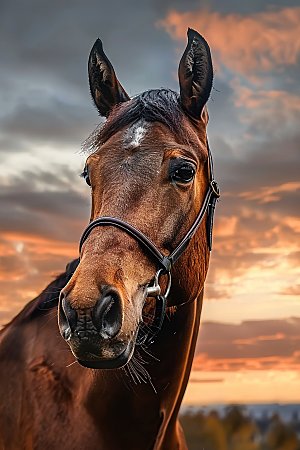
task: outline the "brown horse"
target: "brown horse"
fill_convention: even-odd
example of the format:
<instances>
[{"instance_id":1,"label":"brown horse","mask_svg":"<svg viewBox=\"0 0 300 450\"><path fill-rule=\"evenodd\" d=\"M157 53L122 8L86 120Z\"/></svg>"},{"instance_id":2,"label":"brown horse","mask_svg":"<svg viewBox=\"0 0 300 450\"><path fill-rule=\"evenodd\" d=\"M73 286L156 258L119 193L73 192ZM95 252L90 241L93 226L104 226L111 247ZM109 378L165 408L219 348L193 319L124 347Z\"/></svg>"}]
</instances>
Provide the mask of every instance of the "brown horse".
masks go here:
<instances>
[{"instance_id":1,"label":"brown horse","mask_svg":"<svg viewBox=\"0 0 300 450\"><path fill-rule=\"evenodd\" d=\"M69 264L65 273L52 282L38 298L29 303L19 315L1 332L0 351L0 449L129 450L164 450L187 449L185 439L177 417L190 373L198 331L205 279L208 268L213 206L218 193L212 179L212 164L206 134L208 115L205 106L211 92L213 73L209 47L204 39L195 31L189 29L187 46L179 66L180 95L167 89L151 90L131 99L120 84L99 40L94 45L89 58L89 74L91 94L100 114L107 117L107 122L87 140L93 151L88 158L83 174L92 191L91 223L82 237L80 259ZM56 308L59 295L59 331L56 322ZM168 285L170 292L166 303Z\"/></svg>"}]
</instances>

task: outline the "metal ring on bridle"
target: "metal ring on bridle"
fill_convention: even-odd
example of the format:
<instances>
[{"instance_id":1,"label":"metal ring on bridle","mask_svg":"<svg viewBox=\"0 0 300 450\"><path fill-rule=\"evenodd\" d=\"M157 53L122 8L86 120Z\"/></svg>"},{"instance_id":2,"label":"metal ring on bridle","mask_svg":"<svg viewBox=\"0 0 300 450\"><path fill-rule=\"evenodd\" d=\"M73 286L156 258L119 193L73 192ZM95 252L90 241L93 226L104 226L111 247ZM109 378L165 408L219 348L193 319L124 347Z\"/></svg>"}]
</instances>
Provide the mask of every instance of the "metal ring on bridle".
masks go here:
<instances>
[{"instance_id":1,"label":"metal ring on bridle","mask_svg":"<svg viewBox=\"0 0 300 450\"><path fill-rule=\"evenodd\" d=\"M154 277L154 281L152 286L148 286L146 289L146 296L149 297L153 297L162 296L166 299L168 296L170 292L171 284L171 273L169 272L166 273L163 268L160 268L156 273ZM161 288L159 282L159 277L163 275L167 275L168 277L168 282L166 290L164 294L161 294Z\"/></svg>"}]
</instances>

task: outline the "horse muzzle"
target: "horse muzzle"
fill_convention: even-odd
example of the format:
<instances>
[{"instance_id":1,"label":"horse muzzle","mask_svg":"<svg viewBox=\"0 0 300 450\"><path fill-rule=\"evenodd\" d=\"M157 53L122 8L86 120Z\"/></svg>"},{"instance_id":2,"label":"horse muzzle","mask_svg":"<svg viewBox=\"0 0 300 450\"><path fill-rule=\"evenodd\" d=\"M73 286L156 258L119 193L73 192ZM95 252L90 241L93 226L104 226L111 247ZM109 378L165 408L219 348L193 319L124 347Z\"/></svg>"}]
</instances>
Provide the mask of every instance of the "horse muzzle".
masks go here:
<instances>
[{"instance_id":1,"label":"horse muzzle","mask_svg":"<svg viewBox=\"0 0 300 450\"><path fill-rule=\"evenodd\" d=\"M127 363L131 357L134 349L134 341L133 336L122 332L123 317L122 310L122 303L118 293L114 288L107 287L102 292L101 296L92 308L76 309L72 306L66 294L62 290L59 302L59 327L61 335L69 345L74 355L80 364L85 367L97 369L111 369L121 367Z\"/></svg>"}]
</instances>

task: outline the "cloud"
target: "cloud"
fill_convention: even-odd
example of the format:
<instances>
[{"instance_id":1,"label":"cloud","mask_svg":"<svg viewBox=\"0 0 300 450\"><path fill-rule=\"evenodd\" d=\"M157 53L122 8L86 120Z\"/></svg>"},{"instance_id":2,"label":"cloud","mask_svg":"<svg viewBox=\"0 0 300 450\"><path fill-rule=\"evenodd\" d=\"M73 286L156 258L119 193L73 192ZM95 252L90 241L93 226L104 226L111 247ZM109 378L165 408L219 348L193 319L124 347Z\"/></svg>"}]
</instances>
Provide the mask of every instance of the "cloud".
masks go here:
<instances>
[{"instance_id":1,"label":"cloud","mask_svg":"<svg viewBox=\"0 0 300 450\"><path fill-rule=\"evenodd\" d=\"M77 175L67 167L54 165L50 169L39 172L25 171L17 176L8 178L2 175L1 179L0 206L0 280L1 286L0 303L3 314L3 321L8 320L28 301L35 297L49 282L49 278L53 277L63 270L69 260L78 256L78 241L89 216L89 190L82 190L78 187L84 185Z\"/></svg>"},{"instance_id":2,"label":"cloud","mask_svg":"<svg viewBox=\"0 0 300 450\"><path fill-rule=\"evenodd\" d=\"M273 295L287 293L286 285L296 283L299 276L297 269L299 256L298 248L300 225L295 206L299 201L299 191L298 182L290 182L268 187L258 186L254 190L248 191L247 188L250 184L250 176L248 185L247 174L243 181L243 167L251 169L251 165L246 161L241 164L236 163L236 169L240 179L240 186L226 186L233 191L224 193L217 207L214 234L212 260L205 291L205 298L216 300L227 299L235 295L250 292L256 297L261 288L260 283L264 284L264 294ZM251 286L247 282L247 278L252 279ZM231 178L227 183L236 184ZM254 166L252 178L256 176ZM295 291L289 291L290 295ZM274 280L273 284L270 279Z\"/></svg>"},{"instance_id":3,"label":"cloud","mask_svg":"<svg viewBox=\"0 0 300 450\"><path fill-rule=\"evenodd\" d=\"M78 247L76 242L69 244L51 239L35 237L34 235L28 235L19 233L18 235L11 235L3 237L0 242L1 255L0 258L0 283L1 287L0 298L1 311L0 318L0 326L8 322L26 303L34 298L49 284L49 280L55 277L60 273L64 271L66 264L70 259L78 257Z\"/></svg>"},{"instance_id":4,"label":"cloud","mask_svg":"<svg viewBox=\"0 0 300 450\"><path fill-rule=\"evenodd\" d=\"M243 15L235 13L222 14L216 11L211 11L202 9L197 11L181 12L174 10L170 11L165 18L158 23L175 39L185 41L187 28L192 27L201 32L206 38L212 48L215 61L229 68L232 72L237 72L245 76L256 75L261 72L265 72L273 70L280 71L283 66L296 64L299 58L300 48L299 33L300 7L289 7L274 11L262 11Z\"/></svg>"},{"instance_id":5,"label":"cloud","mask_svg":"<svg viewBox=\"0 0 300 450\"><path fill-rule=\"evenodd\" d=\"M265 369L280 370L287 370L300 369L300 353L299 349L300 339L300 317L293 317L293 318L277 320L259 320L245 321L239 324L229 324L214 322L203 322L200 328L200 334L197 345L195 359L193 367L202 371L253 370L261 370Z\"/></svg>"},{"instance_id":6,"label":"cloud","mask_svg":"<svg viewBox=\"0 0 300 450\"><path fill-rule=\"evenodd\" d=\"M244 136L251 142L255 136L260 138L264 137L269 140L271 135L273 140L283 138L287 138L297 130L297 125L300 119L300 96L293 90L290 92L286 90L258 89L254 86L248 86L242 85L235 80L235 93L234 100L235 104L238 109L241 121L246 128ZM272 73L272 81L273 83L276 79Z\"/></svg>"},{"instance_id":7,"label":"cloud","mask_svg":"<svg viewBox=\"0 0 300 450\"><path fill-rule=\"evenodd\" d=\"M299 156L299 146L300 134L295 127L289 135L275 136L257 133L251 133L251 139L241 136L238 142L233 149L230 143L230 137L219 137L216 143L213 138L211 146L214 150L216 163L215 166L216 171L216 175L220 181L223 191L238 195L242 192L268 187L273 187L290 182L298 182L298 174L297 167ZM231 149L229 155L225 152L228 147ZM224 150L225 154L221 154Z\"/></svg>"},{"instance_id":8,"label":"cloud","mask_svg":"<svg viewBox=\"0 0 300 450\"><path fill-rule=\"evenodd\" d=\"M171 76L175 63L169 37L163 30L156 30L155 23L159 13L156 6L150 3L140 8L138 0L129 0L121 13L116 15L115 5L108 2L100 4L97 0L89 0L84 4L76 3L70 8L65 4L55 0L51 4L43 3L43 9L36 8L36 1L30 0L24 5L20 4L17 9L12 3L6 2L1 6L1 41L6 43L0 47L1 68L0 81L0 102L6 105L0 112L0 157L11 162L11 154L27 153L31 156L38 145L41 157L54 145L58 150L71 147L78 151L82 142L99 123L100 119L91 99L88 86L87 59L91 48L98 36L102 39L106 53L112 62L120 80L131 96L150 88L157 88L165 84L177 89L178 83ZM17 169L23 169L27 160L15 158L14 162Z\"/></svg>"},{"instance_id":9,"label":"cloud","mask_svg":"<svg viewBox=\"0 0 300 450\"><path fill-rule=\"evenodd\" d=\"M189 380L189 383L223 383L224 381L224 379L222 378L214 378L200 379L191 377Z\"/></svg>"},{"instance_id":10,"label":"cloud","mask_svg":"<svg viewBox=\"0 0 300 450\"><path fill-rule=\"evenodd\" d=\"M168 63L172 61L173 55L168 52L170 46L168 38L163 31L156 30L154 23L158 18L157 7L151 3L143 5L141 10L138 0L129 0L120 14L116 14L115 4L99 2L95 0L89 0L83 4L77 3L70 9L67 5L55 0L51 4L44 3L41 10L37 8L33 0L29 0L26 6L17 9L8 2L2 8L3 23L1 29L7 43L1 55L2 66L5 71L2 76L6 78L6 85L17 87L13 100L19 101L21 86L25 89L29 87L53 91L57 90L67 98L86 100L86 104L91 105L87 80L87 57L94 42L99 36L103 41L105 50L111 60L122 83L131 95L151 87L159 87L170 75Z\"/></svg>"},{"instance_id":11,"label":"cloud","mask_svg":"<svg viewBox=\"0 0 300 450\"><path fill-rule=\"evenodd\" d=\"M12 111L3 118L1 122L0 141L0 152L6 153L8 151L30 151L34 143L36 144L59 145L60 147L68 145L79 149L82 141L87 137L92 121L94 111L92 107L85 108L69 99L54 98L43 93L34 92L35 96L30 98L24 99L22 103L18 103Z\"/></svg>"},{"instance_id":12,"label":"cloud","mask_svg":"<svg viewBox=\"0 0 300 450\"><path fill-rule=\"evenodd\" d=\"M294 371L298 372L300 368L300 356L299 352L295 352L291 357L276 357L254 358L249 358L243 357L239 358L209 359L204 355L196 356L193 366L194 370L214 372L233 372L254 370L289 371Z\"/></svg>"},{"instance_id":13,"label":"cloud","mask_svg":"<svg viewBox=\"0 0 300 450\"><path fill-rule=\"evenodd\" d=\"M276 202L281 199L281 193L292 193L300 190L300 182L289 182L274 186L270 187L263 187L255 191L249 192L245 192L241 193L240 197L250 200L256 200L260 203L266 204L264 203Z\"/></svg>"},{"instance_id":14,"label":"cloud","mask_svg":"<svg viewBox=\"0 0 300 450\"><path fill-rule=\"evenodd\" d=\"M27 235L43 238L50 238L67 242L73 242L80 235L80 231L87 220L88 214L88 190L85 197L75 186L81 183L78 176L66 167L62 166L53 167L51 172L45 170L39 173L25 171L20 175L9 180L2 179L2 184L0 196L0 213L1 223L0 228L3 235Z\"/></svg>"},{"instance_id":15,"label":"cloud","mask_svg":"<svg viewBox=\"0 0 300 450\"><path fill-rule=\"evenodd\" d=\"M283 295L296 296L300 296L300 284L298 284L291 286L287 287L281 291L282 296Z\"/></svg>"}]
</instances>

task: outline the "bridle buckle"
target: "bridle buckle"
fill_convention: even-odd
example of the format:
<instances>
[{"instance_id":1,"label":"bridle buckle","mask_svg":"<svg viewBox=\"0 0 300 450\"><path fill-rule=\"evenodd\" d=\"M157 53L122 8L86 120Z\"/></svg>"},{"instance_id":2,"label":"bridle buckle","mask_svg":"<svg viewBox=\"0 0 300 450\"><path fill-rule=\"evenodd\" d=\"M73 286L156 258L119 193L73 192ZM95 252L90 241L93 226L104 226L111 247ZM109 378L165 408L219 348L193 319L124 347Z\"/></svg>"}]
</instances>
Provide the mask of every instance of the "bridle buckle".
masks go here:
<instances>
[{"instance_id":1,"label":"bridle buckle","mask_svg":"<svg viewBox=\"0 0 300 450\"><path fill-rule=\"evenodd\" d=\"M216 198L219 198L220 196L220 189L218 184L216 180L213 179L210 183L211 188Z\"/></svg>"},{"instance_id":2,"label":"bridle buckle","mask_svg":"<svg viewBox=\"0 0 300 450\"><path fill-rule=\"evenodd\" d=\"M146 293L146 297L158 297L158 296L162 297L162 296L166 299L168 296L170 292L171 284L171 273L169 272L165 273L165 270L161 268L156 273L154 277L153 284L152 286L147 286L145 291ZM168 284L166 290L164 294L161 294L161 288L159 282L159 278L165 274L168 276Z\"/></svg>"}]
</instances>

